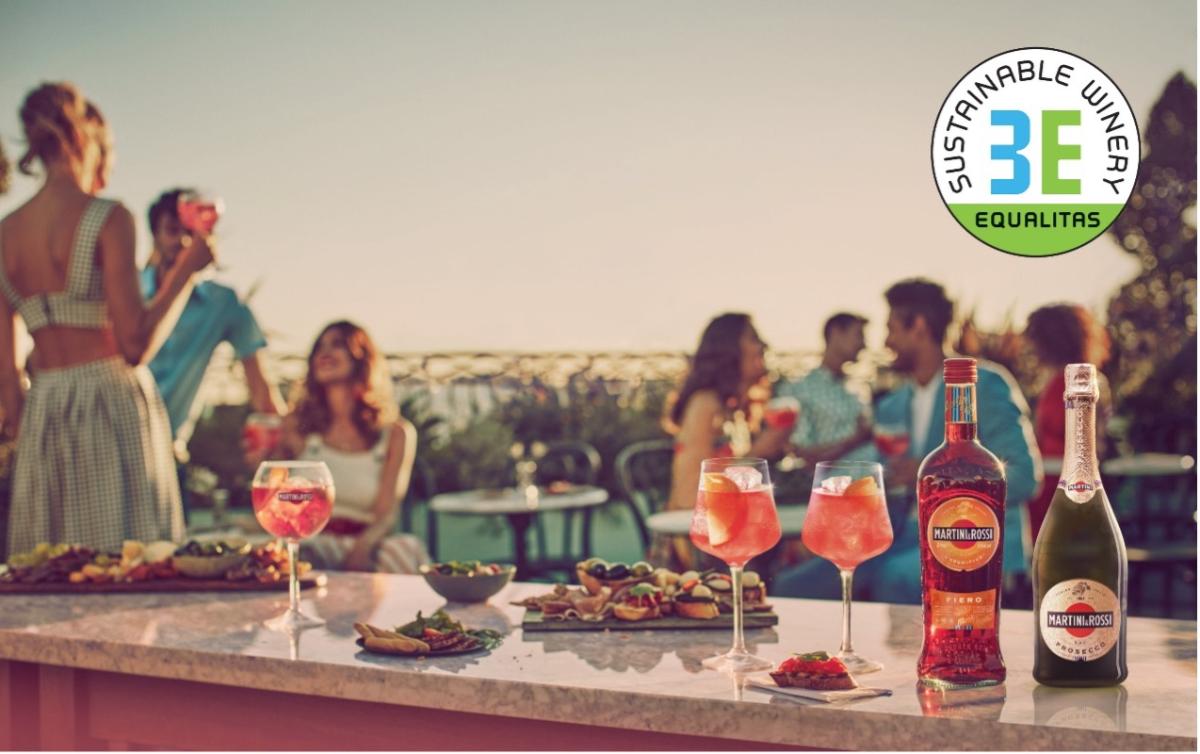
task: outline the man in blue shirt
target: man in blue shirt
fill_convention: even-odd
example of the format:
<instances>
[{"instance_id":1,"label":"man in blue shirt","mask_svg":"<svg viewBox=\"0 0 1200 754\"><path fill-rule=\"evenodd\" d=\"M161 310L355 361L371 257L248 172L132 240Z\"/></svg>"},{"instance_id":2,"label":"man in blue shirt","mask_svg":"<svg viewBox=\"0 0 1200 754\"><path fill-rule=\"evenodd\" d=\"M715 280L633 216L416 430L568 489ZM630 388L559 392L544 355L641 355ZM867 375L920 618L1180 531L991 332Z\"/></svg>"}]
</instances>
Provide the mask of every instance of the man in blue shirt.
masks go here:
<instances>
[{"instance_id":1,"label":"man in blue shirt","mask_svg":"<svg viewBox=\"0 0 1200 754\"><path fill-rule=\"evenodd\" d=\"M846 387L845 364L854 362L865 347L864 330L867 319L858 315L844 312L829 317L823 328L825 347L821 363L797 382L785 382L778 387L777 395L795 397L800 404L800 414L790 440L795 447L794 452L811 465L819 461L843 459L854 460L862 455L871 439L871 425L867 418L863 399Z\"/></svg>"},{"instance_id":2,"label":"man in blue shirt","mask_svg":"<svg viewBox=\"0 0 1200 754\"><path fill-rule=\"evenodd\" d=\"M265 378L259 353L266 345L266 341L251 311L241 302L233 288L206 279L195 286L174 328L149 365L168 411L173 435L176 439L177 456L181 458L196 417L203 407L195 401L204 376L215 349L223 342L229 342L243 367L252 408L257 412L277 414L281 405L277 391ZM191 242L192 234L181 223L177 208L179 195L185 190L175 189L162 194L149 209L149 221L155 250L141 276L143 296L153 297L163 276L175 263L182 249Z\"/></svg>"},{"instance_id":3,"label":"man in blue shirt","mask_svg":"<svg viewBox=\"0 0 1200 754\"><path fill-rule=\"evenodd\" d=\"M954 308L941 285L917 278L894 284L885 294L890 307L886 346L896 354L893 368L910 379L878 402L875 421L907 426L910 439L908 451L903 456L886 460L885 476L895 540L888 552L861 565L855 572L855 598L900 603L921 602L919 543L915 489L918 464L944 440L944 403L943 362L947 355L944 342ZM1005 464L1007 483L1004 547L1004 571L1006 580L1027 572L1020 508L1034 495L1042 477L1041 464L1025 400L1012 377L1002 366L981 360L978 364L977 398L980 441ZM840 595L840 581L833 565L816 558L778 576L773 592L780 595L837 599Z\"/></svg>"}]
</instances>

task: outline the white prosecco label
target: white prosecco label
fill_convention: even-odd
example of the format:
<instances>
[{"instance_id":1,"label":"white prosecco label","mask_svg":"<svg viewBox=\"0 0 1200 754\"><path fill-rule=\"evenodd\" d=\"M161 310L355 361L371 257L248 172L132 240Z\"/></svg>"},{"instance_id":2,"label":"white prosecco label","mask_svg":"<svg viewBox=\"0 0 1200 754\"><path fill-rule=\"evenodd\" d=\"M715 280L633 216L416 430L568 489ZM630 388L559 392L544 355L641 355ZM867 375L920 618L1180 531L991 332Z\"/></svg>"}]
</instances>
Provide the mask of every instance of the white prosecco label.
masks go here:
<instances>
[{"instance_id":1,"label":"white prosecco label","mask_svg":"<svg viewBox=\"0 0 1200 754\"><path fill-rule=\"evenodd\" d=\"M1089 579L1073 579L1057 583L1046 593L1041 602L1039 616L1039 627L1042 640L1055 655L1070 661L1089 661L1101 658L1115 647L1120 634L1121 608L1117 595L1105 585Z\"/></svg>"}]
</instances>

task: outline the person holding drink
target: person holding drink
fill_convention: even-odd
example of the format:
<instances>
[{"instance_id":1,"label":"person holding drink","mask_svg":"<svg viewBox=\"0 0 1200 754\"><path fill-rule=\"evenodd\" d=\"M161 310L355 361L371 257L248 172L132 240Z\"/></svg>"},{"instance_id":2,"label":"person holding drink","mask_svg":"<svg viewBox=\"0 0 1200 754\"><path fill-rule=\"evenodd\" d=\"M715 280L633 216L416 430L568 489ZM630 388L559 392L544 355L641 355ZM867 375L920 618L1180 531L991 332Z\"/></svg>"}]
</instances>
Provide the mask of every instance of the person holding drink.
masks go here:
<instances>
[{"instance_id":1,"label":"person holding drink","mask_svg":"<svg viewBox=\"0 0 1200 754\"><path fill-rule=\"evenodd\" d=\"M856 314L842 312L835 314L826 321L823 330L825 344L821 364L798 381L781 383L777 388L777 395L792 397L799 403L799 416L790 440L794 447L792 452L811 464L821 461L857 457L869 450L865 445L871 440L871 429L862 400L845 386L845 364L854 362L865 347L864 328L869 320Z\"/></svg>"},{"instance_id":2,"label":"person holding drink","mask_svg":"<svg viewBox=\"0 0 1200 754\"><path fill-rule=\"evenodd\" d=\"M203 407L196 400L205 373L216 349L223 342L230 343L243 369L252 410L257 414L278 415L283 404L277 389L266 379L261 356L267 342L253 314L232 288L211 279L197 284L189 297L175 327L149 366L157 382L167 408L178 458L186 458L186 444L195 420ZM218 199L205 199L197 191L177 188L162 193L149 209L148 216L154 250L141 276L143 295L153 297L184 251L197 237L211 233L219 217L221 205Z\"/></svg>"},{"instance_id":3,"label":"person holding drink","mask_svg":"<svg viewBox=\"0 0 1200 754\"><path fill-rule=\"evenodd\" d=\"M777 422L762 429L753 425L752 394L766 376L765 347L748 314L726 313L715 318L706 326L679 391L669 409L667 425L676 439L667 510L688 510L694 507L702 463L706 458L742 456L775 457L783 454L790 428L786 423ZM696 556L683 537L658 537L652 544L649 559L656 564L688 568L694 564Z\"/></svg>"},{"instance_id":4,"label":"person holding drink","mask_svg":"<svg viewBox=\"0 0 1200 754\"><path fill-rule=\"evenodd\" d=\"M915 489L919 464L943 439L945 403L942 371L946 353L945 340L955 309L941 285L921 278L895 283L884 293L890 308L886 346L895 353L894 369L909 379L877 402L876 423L902 428L910 440L904 453L885 458L884 477L890 518L896 542L887 554L858 566L854 582L854 598L919 605L921 597L919 546ZM978 361L979 439L1005 463L1007 481L1006 534L1004 544L1004 572L1010 575L1027 572L1021 536L1021 506L1033 495L1041 478L1041 463L1024 399L1012 376L996 363ZM783 572L777 578L772 592L783 596L836 599L839 591L837 568L816 559Z\"/></svg>"},{"instance_id":5,"label":"person holding drink","mask_svg":"<svg viewBox=\"0 0 1200 754\"><path fill-rule=\"evenodd\" d=\"M411 478L417 445L416 427L399 416L383 361L367 332L351 322L340 321L326 326L312 347L300 397L282 423L280 444L274 454L305 463L321 463L328 469L337 492L331 519L322 532L304 545L304 556L318 568L414 574L429 558L421 541L413 535L395 533L396 520ZM254 466L271 454L267 450L247 448L247 465Z\"/></svg>"},{"instance_id":6,"label":"person holding drink","mask_svg":"<svg viewBox=\"0 0 1200 754\"><path fill-rule=\"evenodd\" d=\"M28 95L19 111L28 147L18 166L30 176L35 162L42 165L45 183L31 199L0 222L0 308L8 322L0 331L0 400L7 432L19 435L8 529L8 552L31 550L38 542L70 542L108 551L119 549L124 539L179 540L184 532L179 488L171 458L168 416L151 374L141 364L165 337L193 285L193 276L214 261L208 237L197 236L163 277L155 295L144 302L138 287L133 216L117 201L95 197L97 176L105 176L112 159L108 135L89 114L89 103L72 84L42 84ZM16 359L15 316L19 314L32 335L38 359L27 397L24 392Z\"/></svg>"}]
</instances>

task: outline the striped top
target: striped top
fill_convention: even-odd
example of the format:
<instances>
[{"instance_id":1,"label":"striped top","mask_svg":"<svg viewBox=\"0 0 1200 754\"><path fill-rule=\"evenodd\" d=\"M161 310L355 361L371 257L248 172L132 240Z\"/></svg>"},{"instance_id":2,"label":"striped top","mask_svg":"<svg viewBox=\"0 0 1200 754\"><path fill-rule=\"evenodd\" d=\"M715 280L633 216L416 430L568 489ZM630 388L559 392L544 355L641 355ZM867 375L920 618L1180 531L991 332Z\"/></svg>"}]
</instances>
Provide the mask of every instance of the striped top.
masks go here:
<instances>
[{"instance_id":1,"label":"striped top","mask_svg":"<svg viewBox=\"0 0 1200 754\"><path fill-rule=\"evenodd\" d=\"M8 278L3 262L3 251L0 247L0 292L21 316L30 333L51 325L98 329L106 327L109 323L100 271L95 262L95 250L99 234L116 201L94 197L83 214L76 232L69 262L65 288L61 291L42 293L22 297Z\"/></svg>"}]
</instances>

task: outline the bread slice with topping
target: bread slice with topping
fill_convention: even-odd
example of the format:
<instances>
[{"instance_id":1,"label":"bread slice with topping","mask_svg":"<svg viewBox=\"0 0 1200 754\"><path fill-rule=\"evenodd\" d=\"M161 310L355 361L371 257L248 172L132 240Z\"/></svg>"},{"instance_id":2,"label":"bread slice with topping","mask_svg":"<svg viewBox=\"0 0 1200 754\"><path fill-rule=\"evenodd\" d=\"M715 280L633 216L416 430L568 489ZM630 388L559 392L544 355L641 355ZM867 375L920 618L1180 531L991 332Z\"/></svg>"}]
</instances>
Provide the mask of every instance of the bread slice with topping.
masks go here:
<instances>
[{"instance_id":1,"label":"bread slice with topping","mask_svg":"<svg viewBox=\"0 0 1200 754\"><path fill-rule=\"evenodd\" d=\"M858 685L850 674L842 661L822 651L811 653L794 655L783 661L777 669L769 674L779 687L795 687L827 691L856 689Z\"/></svg>"}]
</instances>

